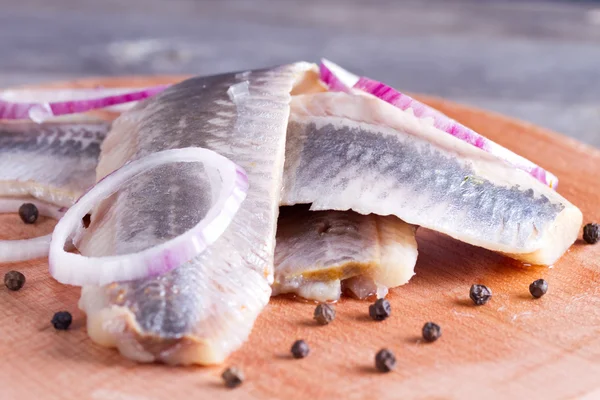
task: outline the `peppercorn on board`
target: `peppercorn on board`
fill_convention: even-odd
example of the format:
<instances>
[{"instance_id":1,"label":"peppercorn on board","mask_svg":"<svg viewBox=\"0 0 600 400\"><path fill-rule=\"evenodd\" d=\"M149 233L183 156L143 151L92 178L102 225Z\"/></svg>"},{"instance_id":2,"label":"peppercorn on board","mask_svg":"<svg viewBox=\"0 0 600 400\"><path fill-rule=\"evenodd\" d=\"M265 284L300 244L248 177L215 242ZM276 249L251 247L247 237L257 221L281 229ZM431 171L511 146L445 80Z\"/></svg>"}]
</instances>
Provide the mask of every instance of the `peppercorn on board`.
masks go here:
<instances>
[{"instance_id":1,"label":"peppercorn on board","mask_svg":"<svg viewBox=\"0 0 600 400\"><path fill-rule=\"evenodd\" d=\"M437 233L420 229L417 235L419 254L415 276L408 285L390 290L391 316L381 323L371 320L368 314L369 302L344 299L336 306L336 321L321 327L312 319L315 305L282 298L274 298L257 320L249 341L220 368L173 368L162 365L139 365L122 357L117 351L95 345L85 333L85 317L77 308L79 289L58 284L47 275L47 259L0 265L0 273L17 270L26 274L27 282L19 292L0 289L0 343L2 398L87 399L151 399L219 396L223 398L390 398L467 398L475 393L490 398L523 398L537 396L551 399L600 396L600 340L597 336L600 318L600 245L585 245L581 239L552 268L528 267L492 252L461 243ZM421 97L424 101L514 151L555 172L562 181L558 191L584 211L584 223L600 220L600 191L597 187L600 161L600 151L540 128L438 99ZM41 218L35 225L22 225L17 215L1 215L0 239L18 239L51 232L53 221ZM143 86L180 80L174 77L93 80L73 83L68 87L119 86ZM385 375L375 370L375 354L385 346L394 352L398 363L394 372ZM226 390L219 375L228 365L239 365L247 376L241 387ZM484 306L475 307L469 298L469 287L476 283L486 284L493 292L493 298ZM49 323L55 312L64 310L73 313L73 323L68 331L56 331ZM435 343L425 344L421 338L421 327L430 320L442 327L442 336ZM529 284L540 277L549 282L548 293L540 299L531 299ZM297 339L306 340L311 352L305 359L294 360L289 349ZM96 113L109 118L114 114Z\"/></svg>"}]
</instances>

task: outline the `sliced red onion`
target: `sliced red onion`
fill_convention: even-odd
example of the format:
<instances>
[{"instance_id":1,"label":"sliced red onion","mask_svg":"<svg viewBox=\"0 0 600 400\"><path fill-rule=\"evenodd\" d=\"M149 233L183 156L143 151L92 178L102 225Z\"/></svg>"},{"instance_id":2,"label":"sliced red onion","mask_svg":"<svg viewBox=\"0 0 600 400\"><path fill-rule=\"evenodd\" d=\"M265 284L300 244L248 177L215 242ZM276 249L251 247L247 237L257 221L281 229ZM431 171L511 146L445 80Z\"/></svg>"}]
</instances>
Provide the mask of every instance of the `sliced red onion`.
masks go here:
<instances>
[{"instance_id":1,"label":"sliced red onion","mask_svg":"<svg viewBox=\"0 0 600 400\"><path fill-rule=\"evenodd\" d=\"M38 258L47 256L49 251L51 234L34 238L18 240L0 240L0 262L15 262ZM64 214L63 209L40 201L29 198L24 199L16 198L4 198L0 200L0 213L16 213L22 204L27 203L31 203L36 206L40 215L53 218L59 220Z\"/></svg>"},{"instance_id":2,"label":"sliced red onion","mask_svg":"<svg viewBox=\"0 0 600 400\"><path fill-rule=\"evenodd\" d=\"M330 90L347 92L354 89L370 94L391 104L404 111L411 111L418 118L432 120L433 126L438 129L487 152L507 162L515 167L528 173L541 182L556 190L559 181L556 176L523 157L518 155L452 119L439 111L404 94L384 84L365 77L358 78L354 75L328 60L322 60L320 67L321 79L328 85Z\"/></svg>"},{"instance_id":3,"label":"sliced red onion","mask_svg":"<svg viewBox=\"0 0 600 400\"><path fill-rule=\"evenodd\" d=\"M320 65L320 79L328 86L331 91L349 92L359 79L359 77L345 70L336 64L326 59L322 59Z\"/></svg>"},{"instance_id":4,"label":"sliced red onion","mask_svg":"<svg viewBox=\"0 0 600 400\"><path fill-rule=\"evenodd\" d=\"M50 274L60 282L75 285L102 285L114 282L132 280L165 273L183 264L201 253L220 236L230 223L245 198L248 187L248 179L243 169L224 157L210 150L199 148L185 148L158 152L126 164L97 183L71 207L57 225L52 236L49 255ZM64 248L66 242L80 226L82 218L100 201L115 193L121 186L141 174L161 165L178 162L199 162L204 164L210 184L217 186L218 197L204 218L190 230L161 244L136 253L116 256L96 257L88 257L66 252Z\"/></svg>"},{"instance_id":5,"label":"sliced red onion","mask_svg":"<svg viewBox=\"0 0 600 400\"><path fill-rule=\"evenodd\" d=\"M169 85L161 85L142 89L82 89L60 90L9 90L0 93L0 119L29 119L40 123L50 118L63 115L81 113L102 108L112 107L145 99L162 91Z\"/></svg>"}]
</instances>

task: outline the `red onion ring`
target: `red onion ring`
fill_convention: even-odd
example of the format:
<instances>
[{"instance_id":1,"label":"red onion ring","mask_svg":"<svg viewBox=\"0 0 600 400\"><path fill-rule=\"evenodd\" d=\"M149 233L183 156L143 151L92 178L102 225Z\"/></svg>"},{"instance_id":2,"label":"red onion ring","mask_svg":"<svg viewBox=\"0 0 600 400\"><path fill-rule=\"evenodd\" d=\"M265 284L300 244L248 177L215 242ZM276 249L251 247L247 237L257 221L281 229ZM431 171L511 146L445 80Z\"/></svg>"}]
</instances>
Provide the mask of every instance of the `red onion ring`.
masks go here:
<instances>
[{"instance_id":1,"label":"red onion ring","mask_svg":"<svg viewBox=\"0 0 600 400\"><path fill-rule=\"evenodd\" d=\"M66 213L56 226L52 236L49 255L50 274L59 282L78 286L87 284L102 285L114 282L132 280L165 273L181 265L201 253L221 235L230 223L245 198L248 187L248 179L243 169L224 157L210 150L199 148L184 148L158 152L126 164L101 180L77 201ZM219 185L217 199L203 219L188 231L159 245L131 254L100 257L90 257L66 252L63 247L67 241L80 226L82 218L101 200L113 194L123 185L138 175L158 166L178 162L203 162L209 172L215 171L218 173L206 173L211 184Z\"/></svg>"}]
</instances>

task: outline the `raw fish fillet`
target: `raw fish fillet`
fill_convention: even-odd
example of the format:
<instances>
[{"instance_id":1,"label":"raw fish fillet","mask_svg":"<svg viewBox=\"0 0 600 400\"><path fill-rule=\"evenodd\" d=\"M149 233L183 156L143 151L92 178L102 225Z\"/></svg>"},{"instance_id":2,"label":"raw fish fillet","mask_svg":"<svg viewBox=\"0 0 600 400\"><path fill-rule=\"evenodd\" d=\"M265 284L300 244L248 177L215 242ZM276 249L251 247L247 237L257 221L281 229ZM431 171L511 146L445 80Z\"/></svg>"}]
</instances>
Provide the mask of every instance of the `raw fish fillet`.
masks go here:
<instances>
[{"instance_id":1,"label":"raw fish fillet","mask_svg":"<svg viewBox=\"0 0 600 400\"><path fill-rule=\"evenodd\" d=\"M418 252L415 236L415 227L407 224L393 216L364 215L352 212L330 211L309 212L307 206L281 207L277 230L277 244L275 254L275 280L273 286L273 295L284 293L293 293L301 297L323 302L339 299L343 286L357 297L362 299L375 294L379 297L385 297L389 288L405 284L413 275Z\"/></svg>"},{"instance_id":2,"label":"raw fish fillet","mask_svg":"<svg viewBox=\"0 0 600 400\"><path fill-rule=\"evenodd\" d=\"M522 171L518 170L489 154L449 135L441 135L427 122L373 97L338 93L318 93L293 97L288 133L282 205L311 204L311 210L352 210L364 214L394 215L408 223L439 231L467 243L504 253L529 264L552 265L577 238L582 221L581 211L556 192Z\"/></svg>"},{"instance_id":3,"label":"raw fish fillet","mask_svg":"<svg viewBox=\"0 0 600 400\"><path fill-rule=\"evenodd\" d=\"M190 79L170 88L118 118L103 145L97 172L99 179L127 162L160 150L196 146L213 150L242 166L248 174L250 186L246 199L225 233L200 256L164 275L131 282L83 288L80 306L88 315L88 333L96 343L117 347L125 357L144 362L158 361L176 364L218 364L246 340L257 316L267 303L271 293L276 226L283 168L290 95L294 83L303 79L303 73L316 67L312 64L298 63L271 69ZM208 195L196 177L202 173L195 164L173 164L150 171L101 203L92 214L92 222L78 246L82 254L90 256L111 255L137 251L175 236L186 230L204 214L202 196Z\"/></svg>"},{"instance_id":4,"label":"raw fish fillet","mask_svg":"<svg viewBox=\"0 0 600 400\"><path fill-rule=\"evenodd\" d=\"M105 122L69 123L49 123L41 124L20 122L18 123L0 123L0 197L22 197L31 196L52 204L63 206L70 206L81 195L83 191L95 183L95 171L100 151L100 146L111 125Z\"/></svg>"}]
</instances>

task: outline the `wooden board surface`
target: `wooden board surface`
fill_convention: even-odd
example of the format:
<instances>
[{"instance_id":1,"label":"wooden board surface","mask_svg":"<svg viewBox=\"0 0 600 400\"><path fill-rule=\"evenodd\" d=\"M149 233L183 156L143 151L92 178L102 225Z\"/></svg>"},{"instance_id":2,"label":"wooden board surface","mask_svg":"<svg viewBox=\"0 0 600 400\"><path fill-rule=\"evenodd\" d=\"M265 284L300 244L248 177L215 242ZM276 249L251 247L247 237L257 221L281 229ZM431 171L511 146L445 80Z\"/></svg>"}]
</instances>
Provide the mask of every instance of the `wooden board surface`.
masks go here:
<instances>
[{"instance_id":1,"label":"wooden board surface","mask_svg":"<svg viewBox=\"0 0 600 400\"><path fill-rule=\"evenodd\" d=\"M366 302L344 299L337 306L337 320L327 327L316 326L311 319L314 305L274 298L259 318L248 342L226 362L243 367L248 379L240 388L233 390L224 389L219 377L223 368L175 367L136 364L121 357L117 351L96 346L86 335L84 314L77 309L79 289L60 285L49 277L45 258L25 263L0 265L0 275L14 268L28 276L26 285L20 292L12 292L0 287L0 399L81 399L138 400L187 398L262 399L280 398L291 399L400 399L539 398L549 399L600 398L600 244L592 247L579 240L553 268L526 267L494 253L469 246L428 230L418 231L419 255L415 276L408 285L390 291L393 315L383 323L369 320ZM530 125L442 100L422 97L426 102L557 174L561 181L558 191L583 210L585 222L600 220L600 152L575 141ZM49 232L54 222L42 219L35 227L24 226L15 215L0 216L0 239L18 239ZM374 353L387 346L397 354L398 371L383 375L374 370ZM467 296L472 283L482 283L493 289L494 297L486 306L474 307ZM164 77L153 79L108 79L74 83L69 86L145 84L173 79ZM418 337L425 321L436 321L443 329L443 337L436 343L424 345ZM55 311L68 310L75 316L71 330L57 333L48 323ZM310 344L311 354L304 360L293 360L288 352L294 340L302 338ZM529 282L542 277L549 282L549 294L535 301L528 293Z\"/></svg>"}]
</instances>

